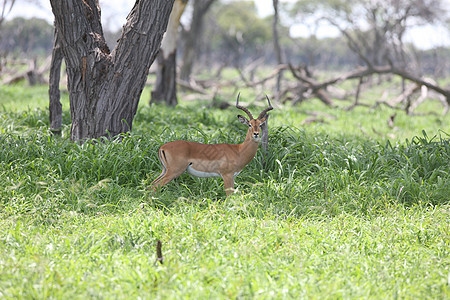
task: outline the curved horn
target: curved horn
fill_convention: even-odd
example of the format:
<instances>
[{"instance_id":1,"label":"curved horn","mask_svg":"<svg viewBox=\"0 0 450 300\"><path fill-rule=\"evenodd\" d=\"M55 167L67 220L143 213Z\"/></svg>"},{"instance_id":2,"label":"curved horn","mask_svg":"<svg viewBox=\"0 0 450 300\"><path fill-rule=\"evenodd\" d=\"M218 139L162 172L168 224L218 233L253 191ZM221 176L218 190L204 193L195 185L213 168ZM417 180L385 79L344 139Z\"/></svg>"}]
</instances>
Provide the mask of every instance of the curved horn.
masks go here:
<instances>
[{"instance_id":1,"label":"curved horn","mask_svg":"<svg viewBox=\"0 0 450 300\"><path fill-rule=\"evenodd\" d=\"M240 91L237 97L236 107L239 109L243 110L245 113L246 111L246 113L250 119L251 121L253 118L253 117L249 110L248 109L244 107L239 105L238 100L239 102Z\"/></svg>"},{"instance_id":2,"label":"curved horn","mask_svg":"<svg viewBox=\"0 0 450 300\"><path fill-rule=\"evenodd\" d=\"M268 96L266 94L267 101L268 99L269 107L262 111L258 117L258 119L262 119L266 114L269 111L273 109L273 107L272 107Z\"/></svg>"}]
</instances>

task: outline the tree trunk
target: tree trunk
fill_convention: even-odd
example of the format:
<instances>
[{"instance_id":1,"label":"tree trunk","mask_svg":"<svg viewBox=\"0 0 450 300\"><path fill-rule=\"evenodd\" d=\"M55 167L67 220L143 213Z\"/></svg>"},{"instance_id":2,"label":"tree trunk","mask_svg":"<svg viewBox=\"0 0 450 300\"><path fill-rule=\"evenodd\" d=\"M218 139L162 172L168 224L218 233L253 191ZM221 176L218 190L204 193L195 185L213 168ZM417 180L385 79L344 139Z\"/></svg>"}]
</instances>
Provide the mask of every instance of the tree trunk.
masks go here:
<instances>
[{"instance_id":1,"label":"tree trunk","mask_svg":"<svg viewBox=\"0 0 450 300\"><path fill-rule=\"evenodd\" d=\"M176 76L176 50L178 31L181 16L186 6L188 0L175 0L166 31L161 44L161 49L157 57L157 78L154 89L151 93L151 102L160 102L165 101L167 105L175 106L177 103Z\"/></svg>"},{"instance_id":2,"label":"tree trunk","mask_svg":"<svg viewBox=\"0 0 450 300\"><path fill-rule=\"evenodd\" d=\"M176 106L178 102L177 100L176 77L176 49L166 58L162 48L157 57L157 76L154 88L151 93L151 102L164 102L168 105L172 106Z\"/></svg>"},{"instance_id":3,"label":"tree trunk","mask_svg":"<svg viewBox=\"0 0 450 300\"><path fill-rule=\"evenodd\" d=\"M195 54L197 53L200 38L202 34L203 23L203 19L207 11L210 7L214 0L195 0L194 2L193 13L189 31L184 34L184 40L183 59L181 68L180 73L180 78L183 80L189 81L190 75L191 75L195 58Z\"/></svg>"},{"instance_id":4,"label":"tree trunk","mask_svg":"<svg viewBox=\"0 0 450 300\"><path fill-rule=\"evenodd\" d=\"M81 1L73 0L50 0L57 30L61 37L61 47L67 67L70 108L72 121L71 132L71 139L78 141L106 136L111 137L131 130L134 117L136 113L139 100L146 81L150 65L154 60L159 50L161 40L166 29L173 2L165 0L143 1L137 0L128 17L121 36L114 50L110 52L104 38L101 22L98 0L85 0Z\"/></svg>"},{"instance_id":5,"label":"tree trunk","mask_svg":"<svg viewBox=\"0 0 450 300\"><path fill-rule=\"evenodd\" d=\"M263 167L267 166L266 165L268 149L269 145L269 141L268 124L269 115L267 115L267 117L266 121L261 127L261 145L263 152Z\"/></svg>"},{"instance_id":6,"label":"tree trunk","mask_svg":"<svg viewBox=\"0 0 450 300\"><path fill-rule=\"evenodd\" d=\"M62 105L60 101L60 91L59 87L60 79L60 73L63 57L62 51L60 45L60 40L58 36L58 33L55 26L54 34L54 38L52 56L49 79L49 109L50 129L53 133L57 134L61 134L62 122Z\"/></svg>"},{"instance_id":7,"label":"tree trunk","mask_svg":"<svg viewBox=\"0 0 450 300\"><path fill-rule=\"evenodd\" d=\"M277 0L273 0L274 15L272 27L273 38L274 46L274 50L276 58L278 65L280 65L283 63L282 56L281 47L279 42L278 27L279 14L278 11L279 1ZM283 75L283 71L280 71L277 76L275 95L276 102L277 100L278 102L280 95L281 87L281 83Z\"/></svg>"}]
</instances>

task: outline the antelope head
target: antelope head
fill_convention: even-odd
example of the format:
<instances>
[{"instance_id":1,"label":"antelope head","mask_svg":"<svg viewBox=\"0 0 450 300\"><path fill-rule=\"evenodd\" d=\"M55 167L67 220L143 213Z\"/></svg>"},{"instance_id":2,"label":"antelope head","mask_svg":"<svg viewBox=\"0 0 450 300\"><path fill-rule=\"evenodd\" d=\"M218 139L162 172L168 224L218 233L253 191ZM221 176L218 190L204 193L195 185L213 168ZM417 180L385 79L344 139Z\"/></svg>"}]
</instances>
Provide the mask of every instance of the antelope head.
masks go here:
<instances>
[{"instance_id":1,"label":"antelope head","mask_svg":"<svg viewBox=\"0 0 450 300\"><path fill-rule=\"evenodd\" d=\"M247 137L251 137L254 142L259 143L261 136L261 128L266 121L268 117L267 112L273 109L269 99L266 95L268 101L269 107L263 110L260 114L257 119L254 119L250 111L246 108L240 105L239 104L239 93L238 95L236 105L237 108L242 110L248 115L249 119L241 115L237 116L240 122L250 127L249 128L247 133Z\"/></svg>"}]
</instances>

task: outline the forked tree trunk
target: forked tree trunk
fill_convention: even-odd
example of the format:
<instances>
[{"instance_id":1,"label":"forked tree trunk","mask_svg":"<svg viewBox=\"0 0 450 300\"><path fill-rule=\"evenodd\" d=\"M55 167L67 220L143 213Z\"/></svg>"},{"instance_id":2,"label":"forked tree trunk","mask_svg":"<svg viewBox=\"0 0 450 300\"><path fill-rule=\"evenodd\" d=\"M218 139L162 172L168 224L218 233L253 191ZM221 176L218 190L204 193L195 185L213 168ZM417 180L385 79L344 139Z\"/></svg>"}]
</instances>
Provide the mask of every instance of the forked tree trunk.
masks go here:
<instances>
[{"instance_id":1,"label":"forked tree trunk","mask_svg":"<svg viewBox=\"0 0 450 300\"><path fill-rule=\"evenodd\" d=\"M121 36L114 50L110 52L105 41L102 28L98 0L50 0L57 30L61 38L60 42L67 69L71 116L72 120L71 139L78 141L105 136L114 136L131 130L134 117L136 113L139 100L147 78L149 68L158 53L163 35L166 29L174 0L163 0L143 1L137 0L128 17Z\"/></svg>"},{"instance_id":2,"label":"forked tree trunk","mask_svg":"<svg viewBox=\"0 0 450 300\"><path fill-rule=\"evenodd\" d=\"M168 105L174 106L177 104L176 73L176 56L177 44L178 28L180 23L180 19L187 4L187 0L176 0L173 6L166 32L163 38L160 51L157 57L157 78L154 89L151 93L151 102L160 102L164 101Z\"/></svg>"}]
</instances>

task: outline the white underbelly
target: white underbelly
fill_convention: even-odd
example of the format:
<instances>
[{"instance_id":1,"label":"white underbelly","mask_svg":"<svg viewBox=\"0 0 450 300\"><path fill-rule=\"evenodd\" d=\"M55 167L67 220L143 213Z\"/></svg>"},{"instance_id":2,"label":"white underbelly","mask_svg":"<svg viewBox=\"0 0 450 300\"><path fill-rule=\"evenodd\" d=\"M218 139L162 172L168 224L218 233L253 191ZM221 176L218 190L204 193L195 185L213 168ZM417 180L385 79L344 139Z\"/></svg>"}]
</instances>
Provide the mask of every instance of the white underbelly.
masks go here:
<instances>
[{"instance_id":1,"label":"white underbelly","mask_svg":"<svg viewBox=\"0 0 450 300\"><path fill-rule=\"evenodd\" d=\"M207 172L195 170L190 164L187 168L187 172L192 175L198 177L221 177L221 175L217 173L213 172Z\"/></svg>"}]
</instances>

